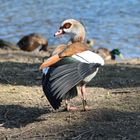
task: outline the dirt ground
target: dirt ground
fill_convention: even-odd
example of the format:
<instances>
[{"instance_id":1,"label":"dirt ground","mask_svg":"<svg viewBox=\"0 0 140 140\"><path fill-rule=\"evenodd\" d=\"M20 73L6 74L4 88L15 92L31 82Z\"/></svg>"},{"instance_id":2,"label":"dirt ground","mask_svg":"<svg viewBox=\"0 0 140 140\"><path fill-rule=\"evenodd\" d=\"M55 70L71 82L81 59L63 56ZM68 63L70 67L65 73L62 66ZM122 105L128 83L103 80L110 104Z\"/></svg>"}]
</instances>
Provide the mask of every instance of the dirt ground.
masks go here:
<instances>
[{"instance_id":1,"label":"dirt ground","mask_svg":"<svg viewBox=\"0 0 140 140\"><path fill-rule=\"evenodd\" d=\"M14 51L0 50L0 140L20 140L24 139L35 140L140 140L140 59L133 59L118 61L113 61L107 62L105 66L100 69L97 75L87 86L87 97L88 105L91 106L91 111L82 112L82 106L80 97L76 97L71 102L73 105L78 107L78 111L64 112L61 109L57 111L53 111L47 100L43 95L41 84L41 77L42 73L38 69L43 57L47 54L43 53L39 54L20 52L22 51Z\"/></svg>"}]
</instances>

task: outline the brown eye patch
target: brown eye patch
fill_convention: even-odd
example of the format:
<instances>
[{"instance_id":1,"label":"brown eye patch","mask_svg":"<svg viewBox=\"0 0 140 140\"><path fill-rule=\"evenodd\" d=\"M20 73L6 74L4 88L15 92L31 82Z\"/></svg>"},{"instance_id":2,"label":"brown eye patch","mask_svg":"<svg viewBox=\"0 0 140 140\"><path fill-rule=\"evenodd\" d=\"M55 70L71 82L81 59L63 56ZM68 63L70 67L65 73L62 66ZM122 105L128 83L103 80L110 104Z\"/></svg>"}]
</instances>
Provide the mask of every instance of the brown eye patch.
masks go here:
<instances>
[{"instance_id":1,"label":"brown eye patch","mask_svg":"<svg viewBox=\"0 0 140 140\"><path fill-rule=\"evenodd\" d=\"M63 26L63 28L67 29L71 27L72 24L70 23L65 23Z\"/></svg>"}]
</instances>

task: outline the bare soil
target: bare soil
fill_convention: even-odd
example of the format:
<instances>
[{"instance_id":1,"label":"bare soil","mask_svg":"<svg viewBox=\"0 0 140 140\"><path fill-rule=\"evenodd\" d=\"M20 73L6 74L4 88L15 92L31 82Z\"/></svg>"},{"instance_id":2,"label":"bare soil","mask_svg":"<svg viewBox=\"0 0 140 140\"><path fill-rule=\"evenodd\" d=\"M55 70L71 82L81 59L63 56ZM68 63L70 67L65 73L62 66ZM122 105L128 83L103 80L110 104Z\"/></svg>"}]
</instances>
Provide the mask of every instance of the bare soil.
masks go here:
<instances>
[{"instance_id":1,"label":"bare soil","mask_svg":"<svg viewBox=\"0 0 140 140\"><path fill-rule=\"evenodd\" d=\"M20 51L0 50L0 140L39 140L140 140L140 59L133 59L118 61L113 61L107 62L105 66L100 69L97 75L87 86L87 97L88 105L91 106L91 110L84 112L82 110L82 106L80 96L75 98L71 102L73 105L78 107L78 111L64 112L63 113L62 108L56 112L52 109L43 93L41 85L41 79L42 73L38 69L46 53L34 54L36 53L29 53Z\"/></svg>"}]
</instances>

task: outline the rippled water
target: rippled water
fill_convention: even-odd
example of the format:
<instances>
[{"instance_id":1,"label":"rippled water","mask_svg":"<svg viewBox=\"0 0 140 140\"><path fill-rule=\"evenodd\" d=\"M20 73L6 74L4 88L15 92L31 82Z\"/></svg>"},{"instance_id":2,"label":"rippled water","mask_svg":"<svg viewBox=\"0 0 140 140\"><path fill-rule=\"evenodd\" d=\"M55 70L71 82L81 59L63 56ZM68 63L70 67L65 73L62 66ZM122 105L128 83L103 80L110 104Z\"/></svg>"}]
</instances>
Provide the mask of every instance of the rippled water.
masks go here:
<instances>
[{"instance_id":1,"label":"rippled water","mask_svg":"<svg viewBox=\"0 0 140 140\"><path fill-rule=\"evenodd\" d=\"M16 42L24 35L34 32L40 33L49 39L49 44L56 44L59 42L64 42L67 40L63 38L59 40L53 37L54 32L58 29L60 22L68 18L74 18L82 21L86 27L87 33L87 38L96 38L96 46L106 47L110 49L115 48L120 48L123 53L127 58L134 57L140 57L140 0L85 0L87 1L81 0L37 0L0 0L0 38L10 40L8 41Z\"/></svg>"}]
</instances>

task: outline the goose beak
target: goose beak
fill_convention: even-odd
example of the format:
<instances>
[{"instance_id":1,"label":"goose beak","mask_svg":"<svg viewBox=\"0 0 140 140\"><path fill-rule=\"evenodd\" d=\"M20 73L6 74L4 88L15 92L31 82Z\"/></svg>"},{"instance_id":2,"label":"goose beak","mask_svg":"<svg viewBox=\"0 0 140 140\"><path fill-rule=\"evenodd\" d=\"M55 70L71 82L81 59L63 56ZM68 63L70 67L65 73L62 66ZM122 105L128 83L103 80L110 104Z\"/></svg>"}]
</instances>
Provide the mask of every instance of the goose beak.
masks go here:
<instances>
[{"instance_id":1,"label":"goose beak","mask_svg":"<svg viewBox=\"0 0 140 140\"><path fill-rule=\"evenodd\" d=\"M58 37L62 35L63 33L64 35L64 31L61 29L60 29L53 35L56 37Z\"/></svg>"},{"instance_id":2,"label":"goose beak","mask_svg":"<svg viewBox=\"0 0 140 140\"><path fill-rule=\"evenodd\" d=\"M54 64L60 60L62 59L57 55L55 55L53 56L48 59L46 60L48 61L43 62L39 68L39 70L41 70Z\"/></svg>"}]
</instances>

